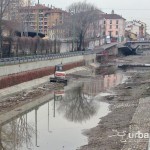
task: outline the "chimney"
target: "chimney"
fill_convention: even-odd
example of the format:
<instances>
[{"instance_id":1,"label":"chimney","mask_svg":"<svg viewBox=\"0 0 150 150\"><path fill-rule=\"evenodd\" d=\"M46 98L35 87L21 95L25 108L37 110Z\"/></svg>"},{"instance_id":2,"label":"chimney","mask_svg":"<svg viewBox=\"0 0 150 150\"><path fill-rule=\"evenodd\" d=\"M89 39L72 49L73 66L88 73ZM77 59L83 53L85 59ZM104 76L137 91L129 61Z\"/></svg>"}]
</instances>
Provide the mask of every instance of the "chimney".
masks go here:
<instances>
[{"instance_id":1,"label":"chimney","mask_svg":"<svg viewBox=\"0 0 150 150\"><path fill-rule=\"evenodd\" d=\"M114 14L114 10L112 10L111 14Z\"/></svg>"}]
</instances>

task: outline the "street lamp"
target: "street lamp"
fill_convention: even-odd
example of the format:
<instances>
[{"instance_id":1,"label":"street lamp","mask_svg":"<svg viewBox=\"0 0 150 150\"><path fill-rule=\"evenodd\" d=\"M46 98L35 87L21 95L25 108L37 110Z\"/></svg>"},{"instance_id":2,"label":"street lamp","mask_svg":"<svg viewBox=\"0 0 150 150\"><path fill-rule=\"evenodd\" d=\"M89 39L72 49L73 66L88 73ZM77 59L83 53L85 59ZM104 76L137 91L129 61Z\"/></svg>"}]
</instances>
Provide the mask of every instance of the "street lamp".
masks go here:
<instances>
[{"instance_id":1,"label":"street lamp","mask_svg":"<svg viewBox=\"0 0 150 150\"><path fill-rule=\"evenodd\" d=\"M72 16L72 27L73 31L72 36L72 51L74 51L74 46L75 32L75 27L74 23L75 23L74 15L75 15L73 11L70 11L70 12Z\"/></svg>"},{"instance_id":2,"label":"street lamp","mask_svg":"<svg viewBox=\"0 0 150 150\"><path fill-rule=\"evenodd\" d=\"M36 35L38 36L39 28L39 9L37 9L37 31ZM38 6L39 4L39 0L38 1Z\"/></svg>"},{"instance_id":3,"label":"street lamp","mask_svg":"<svg viewBox=\"0 0 150 150\"><path fill-rule=\"evenodd\" d=\"M55 33L54 46L54 53L56 53L57 49L57 20L56 18L56 23L54 27Z\"/></svg>"}]
</instances>

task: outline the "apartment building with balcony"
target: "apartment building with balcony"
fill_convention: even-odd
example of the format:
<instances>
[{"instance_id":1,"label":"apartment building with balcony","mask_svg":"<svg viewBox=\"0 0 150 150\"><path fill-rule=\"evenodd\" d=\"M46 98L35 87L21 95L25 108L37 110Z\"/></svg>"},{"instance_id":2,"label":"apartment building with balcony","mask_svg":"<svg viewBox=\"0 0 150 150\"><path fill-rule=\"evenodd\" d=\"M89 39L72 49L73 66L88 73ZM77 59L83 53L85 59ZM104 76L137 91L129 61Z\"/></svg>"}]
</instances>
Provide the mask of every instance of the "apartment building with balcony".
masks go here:
<instances>
[{"instance_id":1,"label":"apartment building with balcony","mask_svg":"<svg viewBox=\"0 0 150 150\"><path fill-rule=\"evenodd\" d=\"M29 6L23 7L20 11L22 15L25 19L24 18L24 23L29 25L34 28L34 30L38 32L43 33L46 35L48 34L48 28L50 28L56 25L63 23L63 16L68 13L67 12L62 10L63 9L56 8L52 6L51 7L40 4L35 4L35 6Z\"/></svg>"}]
</instances>

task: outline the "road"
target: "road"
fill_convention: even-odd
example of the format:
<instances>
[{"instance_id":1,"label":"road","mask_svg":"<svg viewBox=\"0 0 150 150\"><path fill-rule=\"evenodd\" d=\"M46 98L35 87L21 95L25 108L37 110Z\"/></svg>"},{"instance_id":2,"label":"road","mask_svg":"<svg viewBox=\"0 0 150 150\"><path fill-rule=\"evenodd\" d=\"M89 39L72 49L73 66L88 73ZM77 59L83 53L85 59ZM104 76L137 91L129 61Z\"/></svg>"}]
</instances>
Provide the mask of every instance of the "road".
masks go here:
<instances>
[{"instance_id":1,"label":"road","mask_svg":"<svg viewBox=\"0 0 150 150\"><path fill-rule=\"evenodd\" d=\"M37 61L47 60L52 59L63 58L75 56L82 55L86 55L100 52L110 48L117 45L117 43L113 43L105 45L104 45L100 47L98 47L93 50L79 51L71 52L67 52L56 54L51 54L41 55L37 55L22 57L17 57L5 58L1 58L0 61L0 66L8 65L17 64L30 62Z\"/></svg>"}]
</instances>

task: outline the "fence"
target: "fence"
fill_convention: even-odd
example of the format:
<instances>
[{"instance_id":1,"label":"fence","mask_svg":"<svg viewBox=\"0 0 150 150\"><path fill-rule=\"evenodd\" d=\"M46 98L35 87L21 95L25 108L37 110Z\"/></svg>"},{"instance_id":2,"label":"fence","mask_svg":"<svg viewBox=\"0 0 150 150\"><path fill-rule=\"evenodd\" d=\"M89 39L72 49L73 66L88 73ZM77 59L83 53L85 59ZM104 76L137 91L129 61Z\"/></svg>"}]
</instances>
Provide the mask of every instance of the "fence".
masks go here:
<instances>
[{"instance_id":1,"label":"fence","mask_svg":"<svg viewBox=\"0 0 150 150\"><path fill-rule=\"evenodd\" d=\"M47 60L51 60L61 58L71 57L75 56L84 55L92 54L94 52L92 51L78 51L74 52L69 52L54 54L37 55L22 57L18 57L2 58L0 60L0 66L9 65L24 63L31 62L40 61Z\"/></svg>"}]
</instances>

